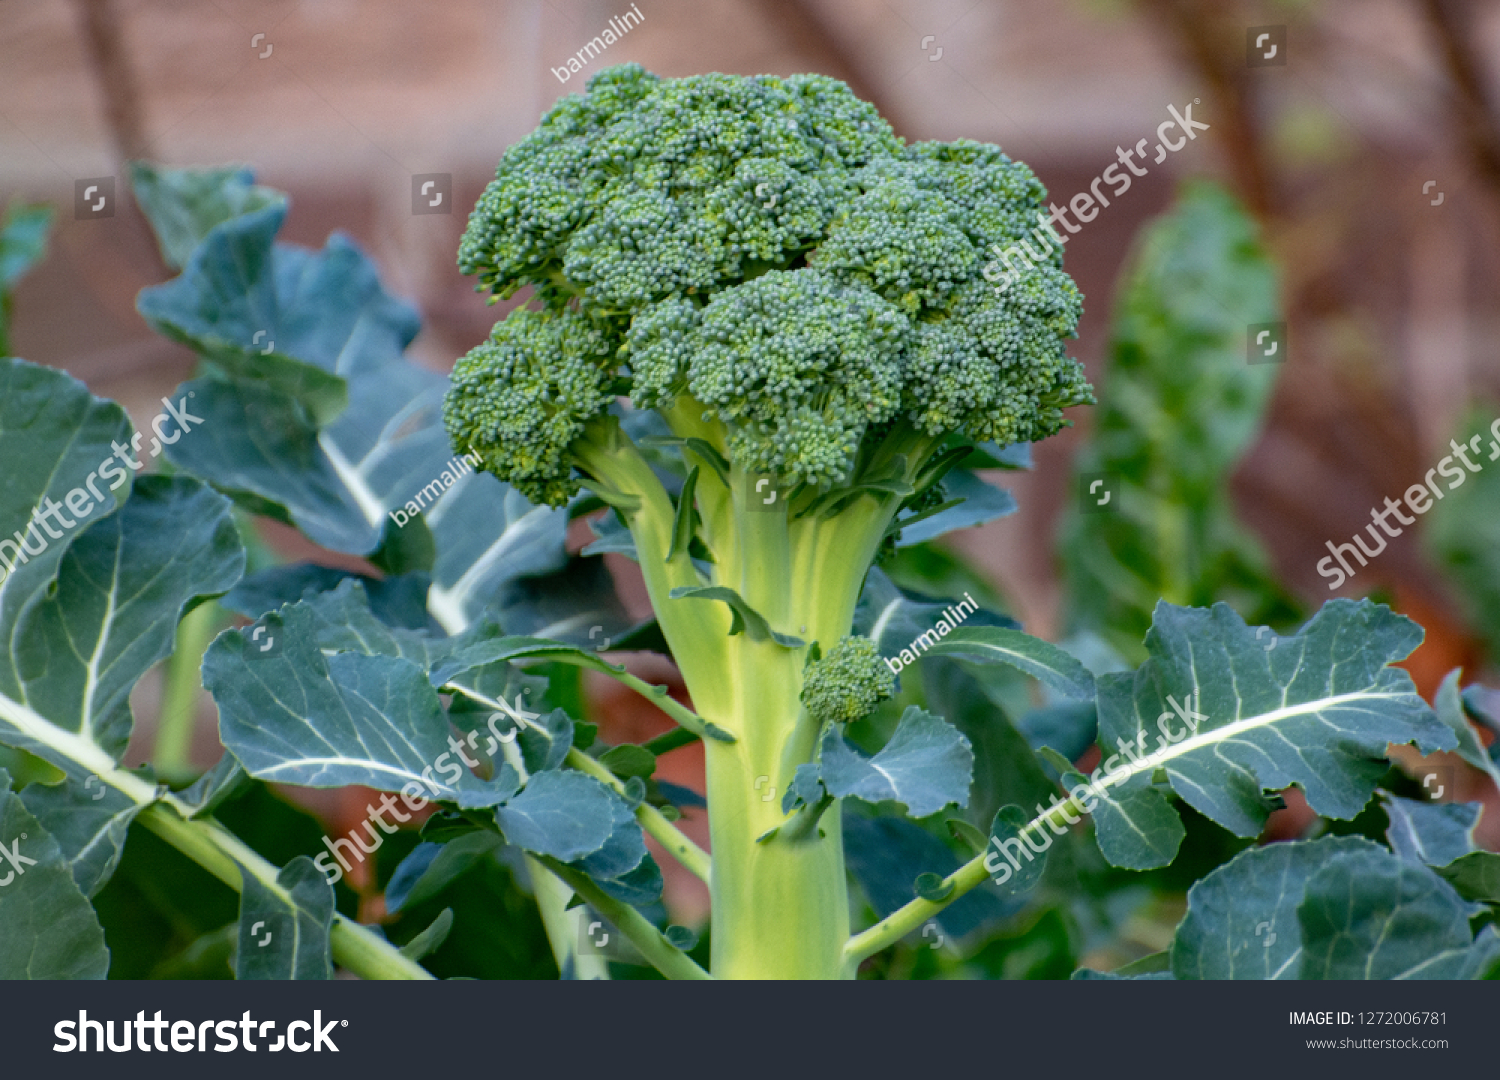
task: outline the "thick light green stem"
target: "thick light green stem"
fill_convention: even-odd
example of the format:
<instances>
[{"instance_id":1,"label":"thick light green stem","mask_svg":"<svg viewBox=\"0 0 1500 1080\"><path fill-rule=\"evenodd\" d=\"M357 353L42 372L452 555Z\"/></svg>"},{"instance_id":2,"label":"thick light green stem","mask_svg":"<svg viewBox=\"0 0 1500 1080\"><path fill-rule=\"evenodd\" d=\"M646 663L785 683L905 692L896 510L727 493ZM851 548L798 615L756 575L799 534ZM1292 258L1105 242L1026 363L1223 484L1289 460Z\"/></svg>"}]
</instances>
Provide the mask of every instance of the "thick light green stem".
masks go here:
<instances>
[{"instance_id":1,"label":"thick light green stem","mask_svg":"<svg viewBox=\"0 0 1500 1080\"><path fill-rule=\"evenodd\" d=\"M766 836L787 822L781 802L798 765L813 760L819 732L802 710L800 694L807 649L753 636L750 627L730 637L727 605L714 601L669 598L672 587L702 583L686 557L667 561L674 508L640 456L613 434L594 438L578 456L610 489L631 529L649 593L699 715L736 736L733 743L704 740L712 849L712 972L718 978L843 978L854 972L844 953L849 931L849 907L838 804L829 807L815 829L796 841ZM859 590L900 497L863 494L834 518L789 520L787 503L753 503L754 478L732 468L725 484L698 450L687 449L700 468L696 499L703 518L702 536L715 558L712 584L733 588L777 633L820 642L825 650L848 632ZM667 416L682 438L701 438L722 450L722 428L701 421L690 402ZM912 434L914 449L930 442Z\"/></svg>"},{"instance_id":2,"label":"thick light green stem","mask_svg":"<svg viewBox=\"0 0 1500 1080\"><path fill-rule=\"evenodd\" d=\"M740 734L735 744L706 743L707 784L713 857L712 890L713 935L712 970L718 978L839 978L841 973L841 947L850 927L838 808L829 809L815 834L796 844L759 838L783 824L782 797L790 781L785 752L799 716L803 651L739 636L727 676L734 687L735 715L724 721Z\"/></svg>"}]
</instances>

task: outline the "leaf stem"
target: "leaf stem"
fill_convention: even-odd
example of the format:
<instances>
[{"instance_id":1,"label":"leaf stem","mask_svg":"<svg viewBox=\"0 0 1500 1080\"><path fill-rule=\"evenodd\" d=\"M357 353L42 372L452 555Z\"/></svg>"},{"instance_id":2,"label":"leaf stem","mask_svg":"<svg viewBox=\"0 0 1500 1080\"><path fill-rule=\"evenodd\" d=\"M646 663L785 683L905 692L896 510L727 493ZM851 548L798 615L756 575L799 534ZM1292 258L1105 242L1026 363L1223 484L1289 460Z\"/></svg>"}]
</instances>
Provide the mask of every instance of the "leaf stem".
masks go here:
<instances>
[{"instance_id":1,"label":"leaf stem","mask_svg":"<svg viewBox=\"0 0 1500 1080\"><path fill-rule=\"evenodd\" d=\"M190 751L201 687L200 671L203 655L222 618L222 610L214 601L207 601L182 618L178 627L176 649L167 662L153 760L157 773L170 781L187 780L192 774Z\"/></svg>"},{"instance_id":2,"label":"leaf stem","mask_svg":"<svg viewBox=\"0 0 1500 1080\"><path fill-rule=\"evenodd\" d=\"M588 875L549 856L542 856L539 861L570 886L597 911L608 919L635 944L649 963L665 976L674 979L706 980L713 977L682 951L671 944L663 934L631 905L608 896Z\"/></svg>"},{"instance_id":3,"label":"leaf stem","mask_svg":"<svg viewBox=\"0 0 1500 1080\"><path fill-rule=\"evenodd\" d=\"M276 867L218 824L210 820L185 818L166 802L157 802L143 810L136 820L239 893L243 886L241 866L262 883L279 892ZM335 912L330 939L333 958L337 964L366 979L433 979L432 975L415 962L402 955L397 947L355 922Z\"/></svg>"},{"instance_id":4,"label":"leaf stem","mask_svg":"<svg viewBox=\"0 0 1500 1080\"><path fill-rule=\"evenodd\" d=\"M851 973L862 961L895 943L983 882L991 872L984 864L990 853L989 847L946 877L939 888L951 890L943 900L935 901L916 898L866 930L849 938L844 949L844 958L847 969ZM1018 835L1039 829L1051 822L1065 828L1068 820L1064 812L1083 814L1081 803L1070 797L1055 804L1023 826Z\"/></svg>"}]
</instances>

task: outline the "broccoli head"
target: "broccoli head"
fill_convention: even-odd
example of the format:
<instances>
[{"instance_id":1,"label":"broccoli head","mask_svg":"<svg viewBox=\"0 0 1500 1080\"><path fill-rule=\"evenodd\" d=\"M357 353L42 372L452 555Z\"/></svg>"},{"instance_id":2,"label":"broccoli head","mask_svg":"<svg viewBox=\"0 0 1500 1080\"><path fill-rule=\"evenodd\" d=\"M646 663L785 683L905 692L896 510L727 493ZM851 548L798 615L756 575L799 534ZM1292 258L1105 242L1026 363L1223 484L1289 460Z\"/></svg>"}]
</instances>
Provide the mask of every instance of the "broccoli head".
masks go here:
<instances>
[{"instance_id":1,"label":"broccoli head","mask_svg":"<svg viewBox=\"0 0 1500 1080\"><path fill-rule=\"evenodd\" d=\"M1064 352L1081 314L1081 297L1061 266L1061 251L1037 230L1046 193L1031 171L993 146L974 142L904 144L871 106L838 81L817 75L662 79L632 64L599 72L584 93L564 98L505 156L471 216L459 254L459 266L499 299L530 286L532 308L514 313L457 366L446 414L456 443L479 450L488 469L534 498L559 505L578 489L581 461L568 445L604 422L616 393L662 412L678 436L707 440L734 467L822 493L883 469L920 470L924 459L959 441L1012 443L1043 438L1064 426L1063 409L1093 400L1080 366ZM1036 267L1002 292L985 277L996 258L1025 243Z\"/></svg>"},{"instance_id":2,"label":"broccoli head","mask_svg":"<svg viewBox=\"0 0 1500 1080\"><path fill-rule=\"evenodd\" d=\"M880 656L874 642L867 637L849 636L843 638L827 653L807 666L800 696L809 714L820 727L830 723L856 721L869 714L882 701L894 693L895 676L889 665Z\"/></svg>"}]
</instances>

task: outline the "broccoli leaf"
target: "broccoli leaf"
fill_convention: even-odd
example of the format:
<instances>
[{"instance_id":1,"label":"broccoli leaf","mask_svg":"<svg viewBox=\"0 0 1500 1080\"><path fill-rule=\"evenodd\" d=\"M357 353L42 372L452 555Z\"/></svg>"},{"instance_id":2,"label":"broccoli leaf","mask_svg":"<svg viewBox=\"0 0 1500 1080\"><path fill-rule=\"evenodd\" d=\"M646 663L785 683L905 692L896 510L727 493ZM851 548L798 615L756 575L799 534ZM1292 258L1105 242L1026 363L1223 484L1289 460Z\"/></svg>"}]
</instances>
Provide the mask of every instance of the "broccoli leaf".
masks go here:
<instances>
[{"instance_id":1,"label":"broccoli leaf","mask_svg":"<svg viewBox=\"0 0 1500 1080\"><path fill-rule=\"evenodd\" d=\"M70 778L52 787L34 782L20 792L20 798L30 812L45 823L68 863L80 890L91 899L109 880L119 864L129 826L142 807L137 801L92 777L86 777L82 785Z\"/></svg>"},{"instance_id":2,"label":"broccoli leaf","mask_svg":"<svg viewBox=\"0 0 1500 1080\"><path fill-rule=\"evenodd\" d=\"M1107 473L1116 482L1110 506L1099 512L1071 514L1064 527L1062 549L1075 621L1105 634L1121 652L1137 661L1156 599L1203 607L1230 594L1253 622L1282 623L1295 617L1296 608L1277 585L1253 536L1237 522L1229 496L1229 474L1258 434L1280 364L1247 364L1246 326L1281 321L1274 265L1257 239L1254 221L1222 189L1200 182L1185 185L1173 209L1141 232L1122 279L1112 332L1108 381L1095 421L1094 435L1074 462L1081 487Z\"/></svg>"},{"instance_id":3,"label":"broccoli leaf","mask_svg":"<svg viewBox=\"0 0 1500 1080\"><path fill-rule=\"evenodd\" d=\"M874 566L869 572L855 612L852 632L873 639L882 656L894 658L921 634L931 629L945 610L959 602L957 598L947 602L910 593L898 588L880 568ZM965 623L978 626L1000 626L1019 629L1019 624L1009 618L981 608L969 616Z\"/></svg>"},{"instance_id":4,"label":"broccoli leaf","mask_svg":"<svg viewBox=\"0 0 1500 1080\"><path fill-rule=\"evenodd\" d=\"M310 858L298 856L279 872L274 887L263 884L252 874L243 870L235 973L237 979L296 980L324 980L332 978L330 935L334 911L334 890Z\"/></svg>"},{"instance_id":5,"label":"broccoli leaf","mask_svg":"<svg viewBox=\"0 0 1500 1080\"><path fill-rule=\"evenodd\" d=\"M1470 928L1468 904L1430 868L1411 864L1378 848L1351 852L1326 864L1309 877L1297 914L1301 929L1303 955L1300 976L1304 979L1485 979L1500 960L1500 936L1490 924L1475 938Z\"/></svg>"},{"instance_id":6,"label":"broccoli leaf","mask_svg":"<svg viewBox=\"0 0 1500 1080\"><path fill-rule=\"evenodd\" d=\"M931 516L926 516L907 525L899 517L893 526L900 529L897 546L904 547L932 540L947 533L981 524L1014 513L1018 507L1016 501L1009 491L990 484L966 469L954 469L941 482L945 500L961 500L958 504Z\"/></svg>"},{"instance_id":7,"label":"broccoli leaf","mask_svg":"<svg viewBox=\"0 0 1500 1080\"><path fill-rule=\"evenodd\" d=\"M137 306L157 330L198 350L220 376L188 382L176 392L204 420L200 429L166 447L173 463L211 481L247 508L292 523L319 545L348 554L372 555L419 515L433 536L436 553L427 607L443 626L454 633L478 618L506 582L518 577L549 572L565 564L566 512L532 505L506 485L474 471L455 455L440 416L447 378L404 359L402 352L420 327L414 310L384 292L371 262L350 242L335 235L321 253L275 243L286 205L277 199L255 209L237 193L245 178L231 169L180 175L155 188L153 220L169 233L172 221L196 216L205 202L247 211L210 227L179 278L143 292Z\"/></svg>"},{"instance_id":8,"label":"broccoli leaf","mask_svg":"<svg viewBox=\"0 0 1500 1080\"><path fill-rule=\"evenodd\" d=\"M972 777L973 757L968 739L945 721L913 705L905 711L887 745L872 757L867 757L845 740L836 725L830 728L823 738L819 776L828 793L835 797L853 796L872 803L891 799L905 804L913 817L922 818L952 804L967 805Z\"/></svg>"},{"instance_id":9,"label":"broccoli leaf","mask_svg":"<svg viewBox=\"0 0 1500 1080\"><path fill-rule=\"evenodd\" d=\"M1035 677L1055 689L1073 698L1086 699L1094 696L1094 679L1087 669L1072 656L1056 646L1018 630L994 627L959 626L940 638L934 630L929 636L936 639L930 646L923 642L926 654L945 655L983 663L1004 663Z\"/></svg>"},{"instance_id":10,"label":"broccoli leaf","mask_svg":"<svg viewBox=\"0 0 1500 1080\"><path fill-rule=\"evenodd\" d=\"M1469 440L1468 449L1482 469L1468 476L1468 482L1452 488L1430 508L1423 536L1425 546L1448 580L1452 594L1486 642L1491 659L1500 658L1500 552L1500 456L1500 423L1495 402L1489 401L1470 410L1454 435L1455 445Z\"/></svg>"},{"instance_id":11,"label":"broccoli leaf","mask_svg":"<svg viewBox=\"0 0 1500 1080\"><path fill-rule=\"evenodd\" d=\"M312 563L298 563L270 567L247 575L228 593L219 599L220 606L253 620L267 612L335 589L345 580L357 580L363 588L373 614L387 625L416 630L438 628L425 606L431 579L429 574L415 572L382 579Z\"/></svg>"},{"instance_id":12,"label":"broccoli leaf","mask_svg":"<svg viewBox=\"0 0 1500 1080\"><path fill-rule=\"evenodd\" d=\"M1434 698L1434 708L1439 719L1450 727L1458 738L1457 752L1466 762L1489 775L1492 780L1500 787L1500 769L1491 755L1484 747L1469 721L1466 714L1464 695L1459 690L1460 669L1455 669L1444 678Z\"/></svg>"},{"instance_id":13,"label":"broccoli leaf","mask_svg":"<svg viewBox=\"0 0 1500 1080\"><path fill-rule=\"evenodd\" d=\"M126 829L133 816L159 796L154 782L116 768L133 727L128 695L143 674L172 651L177 624L185 610L233 585L245 561L227 501L199 482L185 477L142 476L123 469L118 492L94 501L88 480L119 446L132 445L130 426L119 406L95 398L66 374L13 359L0 363L0 457L17 465L0 494L0 545L10 569L0 580L0 743L30 752L60 769L61 776L28 786L21 798L40 822L82 891L92 896L105 884L118 863ZM67 509L47 516L59 526L52 536L31 518L33 509L60 503ZM17 541L4 534L25 539L25 551L8 551Z\"/></svg>"},{"instance_id":14,"label":"broccoli leaf","mask_svg":"<svg viewBox=\"0 0 1500 1080\"><path fill-rule=\"evenodd\" d=\"M1327 604L1297 635L1279 638L1278 649L1267 651L1240 617L1224 603L1206 611L1159 604L1146 642L1149 658L1135 673L1102 675L1098 681L1100 744L1106 759L1093 787L1100 800L1095 829L1102 852L1113 865L1142 870L1168 863L1182 835L1174 810L1152 782L1160 770L1172 792L1237 836L1258 836L1273 805L1265 793L1298 784L1316 813L1348 820L1362 809L1387 766L1386 744L1415 743L1423 753L1452 748L1457 740L1421 699L1405 671L1389 666L1409 654L1422 637L1419 626L1370 601L1335 600Z\"/></svg>"},{"instance_id":15,"label":"broccoli leaf","mask_svg":"<svg viewBox=\"0 0 1500 1080\"><path fill-rule=\"evenodd\" d=\"M1478 821L1482 807L1477 803L1428 803L1383 794L1383 802L1389 821L1386 837L1391 848L1398 856L1413 864L1441 867L1474 850L1473 831Z\"/></svg>"},{"instance_id":16,"label":"broccoli leaf","mask_svg":"<svg viewBox=\"0 0 1500 1080\"><path fill-rule=\"evenodd\" d=\"M45 257L49 231L55 214L50 206L28 204L17 202L8 206L0 227L0 358L10 355L9 334L13 289L18 280Z\"/></svg>"},{"instance_id":17,"label":"broccoli leaf","mask_svg":"<svg viewBox=\"0 0 1500 1080\"><path fill-rule=\"evenodd\" d=\"M497 808L497 819L507 839L526 850L570 862L602 850L615 832L618 798L597 780L581 773L569 771L547 771L534 775L520 794ZM636 834L640 830L626 808ZM645 853L643 840L639 852Z\"/></svg>"},{"instance_id":18,"label":"broccoli leaf","mask_svg":"<svg viewBox=\"0 0 1500 1080\"><path fill-rule=\"evenodd\" d=\"M10 775L0 768L0 845L5 849L0 858L0 979L104 979L109 965L109 954L99 922L78 885L59 845L11 789Z\"/></svg>"},{"instance_id":19,"label":"broccoli leaf","mask_svg":"<svg viewBox=\"0 0 1500 1080\"><path fill-rule=\"evenodd\" d=\"M423 666L398 656L352 652L325 653L318 639L320 619L305 601L261 620L268 633L252 638L249 628L221 633L204 656L203 681L219 707L221 738L253 777L313 787L337 787L358 784L387 792L415 783L425 798L472 807L492 806L514 795L520 781L506 765L494 781L481 781L463 765L459 742L450 739L446 714Z\"/></svg>"},{"instance_id":20,"label":"broccoli leaf","mask_svg":"<svg viewBox=\"0 0 1500 1080\"><path fill-rule=\"evenodd\" d=\"M233 167L217 169L178 169L160 168L145 162L131 162L131 181L137 203L146 215L157 237L163 260L171 268L180 270L186 266L194 250L216 225L285 200L283 193L255 184L253 173L248 169Z\"/></svg>"},{"instance_id":21,"label":"broccoli leaf","mask_svg":"<svg viewBox=\"0 0 1500 1080\"><path fill-rule=\"evenodd\" d=\"M912 899L914 882L925 872L945 877L958 868L959 862L947 845L917 825L899 817L866 817L846 803L843 814L844 847L849 868L879 918L885 918ZM960 938L992 924L998 919L1013 913L1020 905L1002 902L985 887L967 893L934 917L945 935Z\"/></svg>"},{"instance_id":22,"label":"broccoli leaf","mask_svg":"<svg viewBox=\"0 0 1500 1080\"><path fill-rule=\"evenodd\" d=\"M1500 854L1475 848L1473 833L1481 812L1481 804L1426 803L1385 795L1385 807L1390 824L1386 836L1393 850L1407 861L1430 867L1457 890L1465 899L1492 903L1500 901Z\"/></svg>"},{"instance_id":23,"label":"broccoli leaf","mask_svg":"<svg viewBox=\"0 0 1500 1080\"><path fill-rule=\"evenodd\" d=\"M1320 868L1352 852L1386 853L1376 844L1361 837L1324 837L1313 841L1280 843L1245 850L1194 884L1188 894L1188 912L1175 934L1171 950L1173 976L1179 979L1225 979L1292 980L1301 977L1302 939L1297 913L1310 879Z\"/></svg>"}]
</instances>

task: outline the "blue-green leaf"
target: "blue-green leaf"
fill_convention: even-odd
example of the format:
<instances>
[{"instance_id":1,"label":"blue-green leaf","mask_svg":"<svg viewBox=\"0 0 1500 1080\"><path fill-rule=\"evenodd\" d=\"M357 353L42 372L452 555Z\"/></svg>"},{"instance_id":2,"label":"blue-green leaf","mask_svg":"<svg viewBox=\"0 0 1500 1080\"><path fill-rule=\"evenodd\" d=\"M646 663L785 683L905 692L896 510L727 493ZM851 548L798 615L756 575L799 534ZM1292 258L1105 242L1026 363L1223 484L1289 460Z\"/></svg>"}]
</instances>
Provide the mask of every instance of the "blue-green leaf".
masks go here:
<instances>
[{"instance_id":1,"label":"blue-green leaf","mask_svg":"<svg viewBox=\"0 0 1500 1080\"><path fill-rule=\"evenodd\" d=\"M885 918L913 899L914 882L925 872L945 877L959 868L959 862L947 845L904 817L866 817L846 804L843 815L844 846L849 869L879 918ZM962 938L1013 912L1017 905L1002 903L987 886L970 891L945 908L935 918L946 936Z\"/></svg>"},{"instance_id":2,"label":"blue-green leaf","mask_svg":"<svg viewBox=\"0 0 1500 1080\"><path fill-rule=\"evenodd\" d=\"M190 255L181 277L142 291L136 306L156 331L188 346L233 381L259 383L298 401L319 424L327 424L348 405L345 378L368 373L399 357L421 326L414 310L383 292L372 263L347 239L335 233L321 252L272 243L287 211L284 201L270 201L261 208L223 222L210 231Z\"/></svg>"},{"instance_id":3,"label":"blue-green leaf","mask_svg":"<svg viewBox=\"0 0 1500 1080\"><path fill-rule=\"evenodd\" d=\"M48 237L54 214L52 207L15 202L9 205L0 224L0 358L10 355L9 334L13 287L20 278L45 257Z\"/></svg>"},{"instance_id":4,"label":"blue-green leaf","mask_svg":"<svg viewBox=\"0 0 1500 1080\"><path fill-rule=\"evenodd\" d=\"M1417 865L1441 867L1474 850L1473 831L1478 822L1482 808L1479 803L1433 803L1416 801L1382 793L1384 805L1389 821L1386 837L1391 849L1400 857Z\"/></svg>"},{"instance_id":5,"label":"blue-green leaf","mask_svg":"<svg viewBox=\"0 0 1500 1080\"><path fill-rule=\"evenodd\" d=\"M566 511L534 506L492 477L476 474L454 453L440 415L448 378L403 359L402 351L419 329L415 311L382 291L373 264L348 241L335 235L322 253L274 243L286 206L279 198L214 224L194 251L181 278L142 293L138 307L157 330L196 349L214 368L214 376L178 388L205 422L194 438L167 447L176 465L211 481L249 509L293 523L315 542L334 551L369 556L417 516L432 534L436 552L429 608L444 628L456 633L478 618L507 580L557 569L565 562ZM221 170L182 176L156 188L155 216L196 220L204 204L223 207L242 199L243 174Z\"/></svg>"},{"instance_id":6,"label":"blue-green leaf","mask_svg":"<svg viewBox=\"0 0 1500 1080\"><path fill-rule=\"evenodd\" d=\"M1038 679L1069 697L1085 699L1094 697L1094 678L1077 659L1053 644L1014 629L962 625L943 635L931 628L912 647L914 653L921 647L923 654L946 655L981 663L1005 663Z\"/></svg>"},{"instance_id":7,"label":"blue-green leaf","mask_svg":"<svg viewBox=\"0 0 1500 1080\"><path fill-rule=\"evenodd\" d=\"M443 844L424 841L411 851L396 869L387 886L385 897L387 910L393 913L407 906L419 904L438 895L445 887L469 869L478 860L495 857L504 847L504 839L495 832L484 829L476 829Z\"/></svg>"},{"instance_id":8,"label":"blue-green leaf","mask_svg":"<svg viewBox=\"0 0 1500 1080\"><path fill-rule=\"evenodd\" d=\"M136 200L155 232L164 262L177 271L186 265L193 251L216 225L285 200L281 193L255 184L251 170L234 167L215 169L174 169L158 167L145 162L132 162L131 181Z\"/></svg>"},{"instance_id":9,"label":"blue-green leaf","mask_svg":"<svg viewBox=\"0 0 1500 1080\"><path fill-rule=\"evenodd\" d=\"M334 590L345 580L357 580L363 588L374 616L390 626L416 630L439 630L427 611L426 600L431 581L430 574L419 572L407 573L382 579L312 563L299 563L270 567L247 575L228 593L219 599L220 606L254 620L269 611Z\"/></svg>"},{"instance_id":10,"label":"blue-green leaf","mask_svg":"<svg viewBox=\"0 0 1500 1080\"><path fill-rule=\"evenodd\" d=\"M1197 882L1188 892L1188 912L1176 932L1172 947L1172 969L1176 979L1219 979L1292 980L1301 977L1302 939L1297 913L1310 877L1333 860L1350 853L1368 851L1384 855L1383 848L1361 837L1324 837L1314 841L1279 843L1245 850Z\"/></svg>"},{"instance_id":11,"label":"blue-green leaf","mask_svg":"<svg viewBox=\"0 0 1500 1080\"><path fill-rule=\"evenodd\" d=\"M964 602L956 598L947 602L920 596L900 590L883 571L877 567L870 570L859 600L853 622L853 633L872 638L883 657L895 658L921 635L933 629L945 612ZM964 620L968 625L1020 628L1013 620L979 607Z\"/></svg>"},{"instance_id":12,"label":"blue-green leaf","mask_svg":"<svg viewBox=\"0 0 1500 1080\"><path fill-rule=\"evenodd\" d=\"M1045 870L1046 854L1054 839L1044 824L1032 824L1032 813L1016 805L1006 805L999 809L990 827L990 844L995 850L986 854L986 870L995 875L992 879L1003 897L1018 896L1030 891L1039 883Z\"/></svg>"},{"instance_id":13,"label":"blue-green leaf","mask_svg":"<svg viewBox=\"0 0 1500 1080\"><path fill-rule=\"evenodd\" d=\"M178 621L196 602L229 589L242 572L244 558L227 500L188 477L134 476L113 447L139 448L122 410L98 399L66 374L15 360L0 360L0 458L15 465L0 481L0 656L0 743L27 751L56 767L63 775L32 784L25 797L84 891L91 894L102 886L115 866L130 818L160 795L154 782L115 768L131 734L130 692L143 674L172 651ZM114 463L117 492L94 492L102 479L109 486L103 463ZM34 507L65 506L33 521Z\"/></svg>"},{"instance_id":14,"label":"blue-green leaf","mask_svg":"<svg viewBox=\"0 0 1500 1080\"><path fill-rule=\"evenodd\" d=\"M634 561L639 561L633 537L628 528L620 519L618 513L612 509L607 509L603 515L590 519L588 525L597 538L582 549L581 554L587 556L615 553L622 554Z\"/></svg>"},{"instance_id":15,"label":"blue-green leaf","mask_svg":"<svg viewBox=\"0 0 1500 1080\"><path fill-rule=\"evenodd\" d=\"M564 862L570 862L598 851L605 846L614 830L616 795L594 778L573 771L549 771L534 775L519 795L497 809L497 818L507 840L535 854L552 856Z\"/></svg>"},{"instance_id":16,"label":"blue-green leaf","mask_svg":"<svg viewBox=\"0 0 1500 1080\"><path fill-rule=\"evenodd\" d=\"M1485 749L1468 719L1463 695L1458 687L1462 669L1455 669L1444 678L1434 698L1434 709L1439 719L1453 730L1458 740L1456 751L1466 762L1489 775L1493 782L1500 786L1500 769L1490 752Z\"/></svg>"},{"instance_id":17,"label":"blue-green leaf","mask_svg":"<svg viewBox=\"0 0 1500 1080\"><path fill-rule=\"evenodd\" d=\"M1016 512L1017 502L1009 491L993 486L968 470L960 468L952 471L941 482L945 501L963 500L956 505L906 525L898 518L895 524L900 530L897 547L905 547L926 542L951 532L985 523Z\"/></svg>"},{"instance_id":18,"label":"blue-green leaf","mask_svg":"<svg viewBox=\"0 0 1500 1080\"><path fill-rule=\"evenodd\" d=\"M124 509L92 524L66 550L56 590L32 605L11 648L25 687L24 700L33 709L119 757L129 737L131 722L128 697L133 684L158 660L171 653L178 619L194 598L219 594L231 587L243 571L243 552L227 501L200 482L186 477L140 476Z\"/></svg>"},{"instance_id":19,"label":"blue-green leaf","mask_svg":"<svg viewBox=\"0 0 1500 1080\"><path fill-rule=\"evenodd\" d=\"M33 783L21 791L20 796L29 811L44 823L65 857L81 891L91 899L109 880L119 863L129 826L142 807L140 803L91 775L81 781L72 775L56 786Z\"/></svg>"},{"instance_id":20,"label":"blue-green leaf","mask_svg":"<svg viewBox=\"0 0 1500 1080\"><path fill-rule=\"evenodd\" d=\"M1074 622L1105 633L1121 651L1136 661L1158 597L1203 606L1230 594L1256 622L1285 621L1295 614L1252 533L1238 522L1229 496L1228 476L1258 435L1282 363L1247 364L1247 327L1281 322L1276 267L1258 236L1254 219L1223 188L1197 181L1184 186L1175 205L1138 234L1118 289L1105 382L1093 421L1094 434L1074 461L1076 479L1068 503L1089 509L1066 516L1061 546ZM1102 506L1086 489L1107 476L1109 504ZM1284 359L1295 341L1282 344L1276 359Z\"/></svg>"},{"instance_id":21,"label":"blue-green leaf","mask_svg":"<svg viewBox=\"0 0 1500 1080\"><path fill-rule=\"evenodd\" d=\"M6 850L0 856L0 979L103 979L110 964L103 931L88 901L79 888L59 846L11 789L10 775L0 769L0 846Z\"/></svg>"},{"instance_id":22,"label":"blue-green leaf","mask_svg":"<svg viewBox=\"0 0 1500 1080\"><path fill-rule=\"evenodd\" d=\"M1473 979L1486 977L1500 959L1500 937L1493 926L1486 926L1476 940L1470 928L1470 906L1429 867L1414 865L1379 849L1351 853L1336 859L1310 876L1298 911L1303 947L1301 979Z\"/></svg>"},{"instance_id":23,"label":"blue-green leaf","mask_svg":"<svg viewBox=\"0 0 1500 1080\"><path fill-rule=\"evenodd\" d=\"M967 805L974 761L969 742L958 730L940 718L911 705L903 714L888 744L872 757L867 757L846 741L836 726L829 729L823 740L819 775L829 794L837 797L853 796L872 803L891 799L905 804L913 817L922 818L952 804Z\"/></svg>"},{"instance_id":24,"label":"blue-green leaf","mask_svg":"<svg viewBox=\"0 0 1500 1080\"><path fill-rule=\"evenodd\" d=\"M1152 781L1159 772L1176 795L1238 836L1256 836L1274 804L1267 794L1293 784L1302 787L1313 810L1327 817L1352 818L1364 807L1386 767L1386 744L1415 743L1423 753L1454 747L1457 737L1431 713L1405 672L1389 665L1405 657L1421 639L1421 628L1373 602L1329 602L1297 635L1279 638L1277 649L1267 650L1233 610L1221 603L1206 611L1159 604L1146 645L1150 658L1132 675L1104 675L1098 681L1100 740L1106 758L1093 783L1102 800L1095 831L1102 851L1114 865L1143 870L1169 862L1182 833L1165 834L1175 813Z\"/></svg>"},{"instance_id":25,"label":"blue-green leaf","mask_svg":"<svg viewBox=\"0 0 1500 1080\"><path fill-rule=\"evenodd\" d=\"M267 885L243 869L235 972L237 979L294 980L324 980L332 978L330 934L334 911L334 892L328 881L307 856L298 856L279 872L274 885Z\"/></svg>"},{"instance_id":26,"label":"blue-green leaf","mask_svg":"<svg viewBox=\"0 0 1500 1080\"><path fill-rule=\"evenodd\" d=\"M448 721L424 667L397 657L343 651L325 656L316 639L318 624L314 611L304 602L262 619L261 645L271 638L273 647L263 652L244 630L221 633L204 656L203 681L219 706L221 739L253 777L314 787L338 787L357 784L392 792L414 783L424 798L472 807L492 806L513 794L518 780L506 766L494 781L481 781L464 766L462 745L449 735Z\"/></svg>"}]
</instances>

